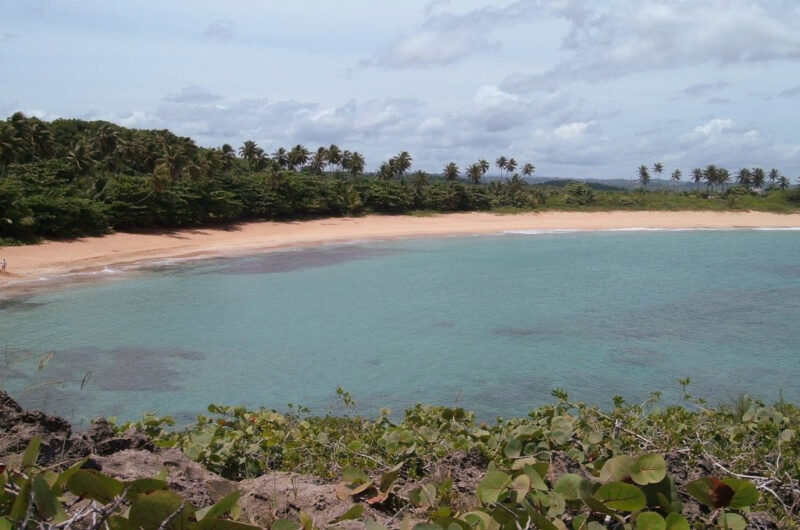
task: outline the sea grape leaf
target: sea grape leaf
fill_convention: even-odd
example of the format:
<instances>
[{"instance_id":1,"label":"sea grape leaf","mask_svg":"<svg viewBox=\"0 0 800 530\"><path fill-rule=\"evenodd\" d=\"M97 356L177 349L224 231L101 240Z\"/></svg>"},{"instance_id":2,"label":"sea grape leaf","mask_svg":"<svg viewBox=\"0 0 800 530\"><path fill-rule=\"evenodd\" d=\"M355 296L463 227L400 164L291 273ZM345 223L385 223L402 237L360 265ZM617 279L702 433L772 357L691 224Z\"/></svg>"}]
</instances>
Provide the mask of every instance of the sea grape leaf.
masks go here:
<instances>
[{"instance_id":1,"label":"sea grape leaf","mask_svg":"<svg viewBox=\"0 0 800 530\"><path fill-rule=\"evenodd\" d=\"M655 512L641 512L636 518L636 526L637 530L667 530L667 524L662 516Z\"/></svg>"},{"instance_id":2,"label":"sea grape leaf","mask_svg":"<svg viewBox=\"0 0 800 530\"><path fill-rule=\"evenodd\" d=\"M548 488L541 475L537 471L535 467L530 465L525 465L524 470L525 474L529 477L531 486L537 490L543 491L547 491Z\"/></svg>"},{"instance_id":3,"label":"sea grape leaf","mask_svg":"<svg viewBox=\"0 0 800 530\"><path fill-rule=\"evenodd\" d=\"M621 482L613 482L603 485L595 492L594 496L611 509L630 512L640 510L645 507L646 503L645 495L640 489L633 485Z\"/></svg>"},{"instance_id":4,"label":"sea grape leaf","mask_svg":"<svg viewBox=\"0 0 800 530\"><path fill-rule=\"evenodd\" d=\"M395 466L386 473L381 476L379 484L379 488L381 492L388 492L394 483L397 479L404 464L403 462Z\"/></svg>"},{"instance_id":5,"label":"sea grape leaf","mask_svg":"<svg viewBox=\"0 0 800 530\"><path fill-rule=\"evenodd\" d=\"M667 530L690 530L690 526L687 519L680 513L673 512L668 514L665 521L667 526Z\"/></svg>"},{"instance_id":6,"label":"sea grape leaf","mask_svg":"<svg viewBox=\"0 0 800 530\"><path fill-rule=\"evenodd\" d=\"M338 517L330 521L329 524L335 524L343 521L359 519L363 517L364 510L364 506L360 504L354 505L344 513Z\"/></svg>"},{"instance_id":7,"label":"sea grape leaf","mask_svg":"<svg viewBox=\"0 0 800 530\"><path fill-rule=\"evenodd\" d=\"M483 504L488 504L496 502L502 492L511 482L511 476L501 471L494 470L490 470L479 484L476 491L477 496Z\"/></svg>"},{"instance_id":8,"label":"sea grape leaf","mask_svg":"<svg viewBox=\"0 0 800 530\"><path fill-rule=\"evenodd\" d=\"M180 530L189 528L191 519L194 514L194 508L186 501L174 492L166 490L159 490L151 493L139 496L132 502L129 514L129 520L135 525L145 530L155 530L161 527L164 521L172 517L166 528L174 530ZM174 515L178 510L182 510L178 514Z\"/></svg>"},{"instance_id":9,"label":"sea grape leaf","mask_svg":"<svg viewBox=\"0 0 800 530\"><path fill-rule=\"evenodd\" d=\"M48 521L56 519L56 516L63 516L64 514L62 506L57 497L53 492L41 474L35 474L32 480L33 502L38 512L43 520Z\"/></svg>"},{"instance_id":10,"label":"sea grape leaf","mask_svg":"<svg viewBox=\"0 0 800 530\"><path fill-rule=\"evenodd\" d=\"M631 470L631 477L636 484L644 485L657 483L664 479L666 475L666 463L662 456L655 454L646 454L637 458Z\"/></svg>"},{"instance_id":11,"label":"sea grape leaf","mask_svg":"<svg viewBox=\"0 0 800 530\"><path fill-rule=\"evenodd\" d=\"M67 489L76 496L89 498L105 504L109 502L123 492L124 487L123 483L94 470L87 470L79 469L68 480L67 485Z\"/></svg>"},{"instance_id":12,"label":"sea grape leaf","mask_svg":"<svg viewBox=\"0 0 800 530\"><path fill-rule=\"evenodd\" d=\"M241 495L241 493L237 491L226 496L213 505L204 508L196 512L196 517L199 521L198 528L203 529L207 528L206 523L205 522L217 517L223 516L229 514L236 504Z\"/></svg>"},{"instance_id":13,"label":"sea grape leaf","mask_svg":"<svg viewBox=\"0 0 800 530\"><path fill-rule=\"evenodd\" d=\"M688 483L685 487L688 494L701 503L713 509L725 507L729 505L735 493L733 489L722 481L712 477L708 477L694 480Z\"/></svg>"},{"instance_id":14,"label":"sea grape leaf","mask_svg":"<svg viewBox=\"0 0 800 530\"><path fill-rule=\"evenodd\" d=\"M741 515L728 512L721 514L717 521L717 523L723 528L729 530L745 530L747 526L747 522Z\"/></svg>"},{"instance_id":15,"label":"sea grape leaf","mask_svg":"<svg viewBox=\"0 0 800 530\"><path fill-rule=\"evenodd\" d=\"M581 483L586 479L576 474L564 474L557 479L553 489L556 492L560 493L566 500L575 500L580 498L581 488Z\"/></svg>"},{"instance_id":16,"label":"sea grape leaf","mask_svg":"<svg viewBox=\"0 0 800 530\"><path fill-rule=\"evenodd\" d=\"M630 477L636 461L630 455L620 455L611 458L606 461L600 471L599 480L604 483L624 481Z\"/></svg>"},{"instance_id":17,"label":"sea grape leaf","mask_svg":"<svg viewBox=\"0 0 800 530\"><path fill-rule=\"evenodd\" d=\"M522 453L522 449L523 445L521 440L516 437L511 437L507 442L504 449L504 453L507 458L513 458L518 457Z\"/></svg>"},{"instance_id":18,"label":"sea grape leaf","mask_svg":"<svg viewBox=\"0 0 800 530\"><path fill-rule=\"evenodd\" d=\"M733 490L734 494L729 503L728 506L735 509L739 509L748 507L758 502L759 494L754 484L746 480L731 478L725 478L722 482Z\"/></svg>"},{"instance_id":19,"label":"sea grape leaf","mask_svg":"<svg viewBox=\"0 0 800 530\"><path fill-rule=\"evenodd\" d=\"M21 466L23 470L35 465L38 458L41 445L41 436L35 436L31 438L31 439L23 455L22 462L22 466Z\"/></svg>"}]
</instances>

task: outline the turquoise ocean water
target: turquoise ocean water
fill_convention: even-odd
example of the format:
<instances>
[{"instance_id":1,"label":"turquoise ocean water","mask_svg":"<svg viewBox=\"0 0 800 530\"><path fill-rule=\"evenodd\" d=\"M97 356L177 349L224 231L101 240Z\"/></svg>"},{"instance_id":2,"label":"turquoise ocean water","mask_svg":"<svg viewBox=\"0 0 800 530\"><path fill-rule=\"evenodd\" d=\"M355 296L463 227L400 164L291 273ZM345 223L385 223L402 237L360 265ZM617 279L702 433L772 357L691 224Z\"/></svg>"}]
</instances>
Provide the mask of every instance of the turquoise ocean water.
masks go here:
<instances>
[{"instance_id":1,"label":"turquoise ocean water","mask_svg":"<svg viewBox=\"0 0 800 530\"><path fill-rule=\"evenodd\" d=\"M679 377L691 377L693 392L715 402L731 400L743 391L767 400L800 398L800 231L653 231L546 233L354 243L149 267L95 282L62 287L0 302L0 387L10 390L26 405L65 415L77 424L100 414L135 420L144 410L173 415L186 422L212 402L284 409L290 401L323 413L336 403L335 389L341 385L355 397L360 412L371 415L384 406L398 411L417 402L464 406L485 419L520 414L550 400L550 390L561 386L574 398L609 406L614 393L636 402L661 389L667 402L680 400ZM49 360L41 370L36 366L44 354Z\"/></svg>"}]
</instances>

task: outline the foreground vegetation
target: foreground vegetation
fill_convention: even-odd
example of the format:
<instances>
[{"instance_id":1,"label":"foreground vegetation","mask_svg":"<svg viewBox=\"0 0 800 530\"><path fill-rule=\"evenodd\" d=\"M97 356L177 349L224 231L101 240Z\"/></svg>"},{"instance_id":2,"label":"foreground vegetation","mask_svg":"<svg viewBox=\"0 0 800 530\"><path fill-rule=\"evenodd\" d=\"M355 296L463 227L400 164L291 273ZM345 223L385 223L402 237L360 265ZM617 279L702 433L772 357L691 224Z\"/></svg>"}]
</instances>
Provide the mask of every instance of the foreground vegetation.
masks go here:
<instances>
[{"instance_id":1,"label":"foreground vegetation","mask_svg":"<svg viewBox=\"0 0 800 530\"><path fill-rule=\"evenodd\" d=\"M698 187L689 191L666 190L648 191L649 173L640 174L641 189L634 191L608 191L606 186L573 182L565 186L531 185L524 179L535 172L534 166L502 155L494 162L501 178L488 180L486 176L492 165L484 159L466 165L463 173L455 162L448 163L438 175L412 170L413 158L405 150L380 165L375 173L365 173L366 162L361 154L332 145L312 151L301 145L277 149L270 155L250 139L237 150L228 144L212 149L198 147L191 139L163 131L127 129L108 122L63 119L47 122L17 113L0 123L0 245L33 242L41 238L68 238L107 233L112 230L167 229L259 219L282 219L386 213L477 211L517 211L548 208L565 209L751 209L781 212L798 211L800 195L776 169L767 174L758 168L742 170L738 186L726 187L731 174L716 165L692 171Z\"/></svg>"},{"instance_id":2,"label":"foreground vegetation","mask_svg":"<svg viewBox=\"0 0 800 530\"><path fill-rule=\"evenodd\" d=\"M365 507L381 512L402 527L428 528L659 529L717 528L740 529L750 524L759 527L797 528L800 511L800 407L781 401L770 406L742 395L735 403L711 409L687 394L688 406L660 406L658 393L642 404L632 405L615 396L613 411L570 401L565 391L555 390L556 403L535 409L525 418L499 420L491 425L476 422L472 414L462 409L419 405L407 411L401 421L392 421L387 410L376 421L347 415L312 416L293 408L287 413L211 405L210 416L199 416L196 424L171 431L172 419L147 416L140 422L117 426L120 432L136 427L162 447L177 447L212 471L236 480L281 469L340 481L335 491L341 500L351 499L353 506L330 524L357 518L370 529L385 527L366 516ZM248 528L235 520L237 494L228 495L213 507L196 508L168 489L164 477L123 482L84 467L85 459L61 471L36 467L37 439L15 467L0 466L0 528ZM443 478L432 471L434 463L456 452L480 455L489 466L467 501L455 490L452 477ZM272 528L311 529L322 523L300 511L294 520L273 520ZM346 406L354 404L348 393L338 391Z\"/></svg>"}]
</instances>

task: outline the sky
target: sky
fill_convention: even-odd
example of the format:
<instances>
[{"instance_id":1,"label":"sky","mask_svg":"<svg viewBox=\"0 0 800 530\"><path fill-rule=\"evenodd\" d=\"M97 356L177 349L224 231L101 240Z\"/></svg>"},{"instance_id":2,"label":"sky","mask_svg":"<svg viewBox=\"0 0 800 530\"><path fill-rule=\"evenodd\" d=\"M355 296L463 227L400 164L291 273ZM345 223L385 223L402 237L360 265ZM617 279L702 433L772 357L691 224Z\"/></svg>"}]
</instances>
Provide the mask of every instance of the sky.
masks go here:
<instances>
[{"instance_id":1,"label":"sky","mask_svg":"<svg viewBox=\"0 0 800 530\"><path fill-rule=\"evenodd\" d=\"M495 160L500 154L535 164L537 176L585 178L636 178L638 165L662 162L667 174L713 163L735 170L741 167L777 167L794 182L800 174L800 2L793 0L533 0L490 2L483 0L302 0L290 2L274 0L1 0L0 9L0 115L21 111L49 120L61 117L109 120L128 127L170 129L207 147L253 139L267 152L301 143L311 148L332 143L364 153L370 169L404 149L413 154L414 168L438 173L449 160L463 168L480 158Z\"/></svg>"}]
</instances>

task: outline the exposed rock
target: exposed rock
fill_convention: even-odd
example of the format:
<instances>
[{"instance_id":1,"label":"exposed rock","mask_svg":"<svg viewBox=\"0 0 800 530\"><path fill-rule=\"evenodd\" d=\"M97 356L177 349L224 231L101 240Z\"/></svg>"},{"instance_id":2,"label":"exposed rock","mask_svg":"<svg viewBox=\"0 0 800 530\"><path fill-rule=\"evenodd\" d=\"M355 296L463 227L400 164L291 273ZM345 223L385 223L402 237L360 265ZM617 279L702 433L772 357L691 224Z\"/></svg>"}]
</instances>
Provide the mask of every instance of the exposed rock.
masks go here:
<instances>
[{"instance_id":1,"label":"exposed rock","mask_svg":"<svg viewBox=\"0 0 800 530\"><path fill-rule=\"evenodd\" d=\"M266 527L274 520L284 518L296 519L298 511L303 511L313 518L316 526L324 528L329 526L330 521L340 516L353 506L354 502L350 499L342 501L336 496L334 484L315 477L290 473L276 472L240 482L239 489L243 493L240 501L243 511L243 518L254 524ZM365 505L365 518L369 518L385 523L391 516ZM363 528L363 521L347 521L337 524L336 528Z\"/></svg>"},{"instance_id":2,"label":"exposed rock","mask_svg":"<svg viewBox=\"0 0 800 530\"><path fill-rule=\"evenodd\" d=\"M47 415L38 411L26 411L4 391L0 391L0 457L23 452L33 437L37 436L41 437L42 442L38 464L45 466L60 462L86 457L91 454L106 455L129 449L142 449L152 451L154 447L151 441L143 434L132 429L119 436L106 420L96 420L87 433L73 434L69 422L61 418Z\"/></svg>"},{"instance_id":3,"label":"exposed rock","mask_svg":"<svg viewBox=\"0 0 800 530\"><path fill-rule=\"evenodd\" d=\"M163 471L167 472L166 481L172 489L180 494L196 507L202 507L216 502L223 497L236 490L236 484L209 471L187 457L179 449L170 449L155 453L144 450L136 450L128 449L106 456L99 456L92 458L103 473L122 480L130 480L155 477Z\"/></svg>"},{"instance_id":4,"label":"exposed rock","mask_svg":"<svg viewBox=\"0 0 800 530\"><path fill-rule=\"evenodd\" d=\"M37 411L26 411L5 392L0 390L0 457L23 452L33 437L37 436L41 437L42 442L40 454L40 463L47 465L55 461L65 450L71 435L71 426L66 420Z\"/></svg>"}]
</instances>

